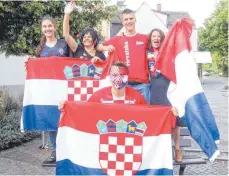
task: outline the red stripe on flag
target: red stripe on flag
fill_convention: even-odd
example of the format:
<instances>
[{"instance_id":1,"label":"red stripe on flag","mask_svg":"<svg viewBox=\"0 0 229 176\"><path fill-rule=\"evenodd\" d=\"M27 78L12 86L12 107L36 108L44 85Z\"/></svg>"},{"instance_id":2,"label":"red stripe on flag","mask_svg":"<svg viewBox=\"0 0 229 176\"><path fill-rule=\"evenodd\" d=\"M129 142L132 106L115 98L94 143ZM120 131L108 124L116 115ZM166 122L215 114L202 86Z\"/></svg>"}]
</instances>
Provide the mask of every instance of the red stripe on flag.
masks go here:
<instances>
[{"instance_id":1,"label":"red stripe on flag","mask_svg":"<svg viewBox=\"0 0 229 176\"><path fill-rule=\"evenodd\" d=\"M158 59L155 65L156 70L160 70L161 73L170 80L176 83L175 61L176 56L183 51L186 50L190 51L191 49L191 45L190 40L185 40L186 38L190 38L190 37L192 33L192 26L194 22L193 20L184 18L176 22L166 36L166 37L161 47L159 52Z\"/></svg>"},{"instance_id":2,"label":"red stripe on flag","mask_svg":"<svg viewBox=\"0 0 229 176\"><path fill-rule=\"evenodd\" d=\"M133 105L111 104L106 104L87 102L88 103L78 102L67 102L64 109L64 113L59 124L59 127L67 126L77 130L89 133L95 134L99 134L96 124L101 120L106 122L110 119L116 122L120 120L124 120L128 123L134 120L138 124L144 121L147 127L144 136L156 136L162 134L171 134L171 130L175 125L176 117L172 114L170 106L147 106Z\"/></svg>"},{"instance_id":3,"label":"red stripe on flag","mask_svg":"<svg viewBox=\"0 0 229 176\"><path fill-rule=\"evenodd\" d=\"M59 57L56 56L52 57L45 57L33 59L29 59L27 63L27 74L26 79L49 79L66 80L66 78L64 72L65 67L67 66L71 68L75 64L76 64L80 66L83 64L87 64L85 65L90 66L92 64L91 61L87 60L77 59L79 58ZM104 78L108 73L110 64L117 60L116 54L113 51L113 54L110 54L106 60L102 63L95 63L94 66L99 68L103 68L103 72L101 76L100 74L100 79ZM88 80L95 79L92 77L78 77L74 78L71 78L71 80Z\"/></svg>"}]
</instances>

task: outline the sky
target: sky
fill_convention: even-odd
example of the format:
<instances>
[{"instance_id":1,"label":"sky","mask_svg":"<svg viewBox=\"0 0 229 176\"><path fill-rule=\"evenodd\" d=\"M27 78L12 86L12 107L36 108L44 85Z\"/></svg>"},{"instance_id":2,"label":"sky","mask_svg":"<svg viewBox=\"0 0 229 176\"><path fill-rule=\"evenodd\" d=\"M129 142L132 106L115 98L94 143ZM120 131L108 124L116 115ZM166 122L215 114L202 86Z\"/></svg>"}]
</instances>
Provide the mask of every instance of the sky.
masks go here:
<instances>
[{"instance_id":1,"label":"sky","mask_svg":"<svg viewBox=\"0 0 229 176\"><path fill-rule=\"evenodd\" d=\"M151 8L156 10L156 5L161 3L162 11L185 11L189 13L189 14L195 22L198 28L199 27L203 26L203 23L206 18L210 17L211 13L213 13L215 9L217 2L219 2L219 0L125 0L125 5L126 3L127 7L133 10L137 10L138 8L144 1L148 3L148 4ZM111 1L115 2L118 0L113 0Z\"/></svg>"}]
</instances>

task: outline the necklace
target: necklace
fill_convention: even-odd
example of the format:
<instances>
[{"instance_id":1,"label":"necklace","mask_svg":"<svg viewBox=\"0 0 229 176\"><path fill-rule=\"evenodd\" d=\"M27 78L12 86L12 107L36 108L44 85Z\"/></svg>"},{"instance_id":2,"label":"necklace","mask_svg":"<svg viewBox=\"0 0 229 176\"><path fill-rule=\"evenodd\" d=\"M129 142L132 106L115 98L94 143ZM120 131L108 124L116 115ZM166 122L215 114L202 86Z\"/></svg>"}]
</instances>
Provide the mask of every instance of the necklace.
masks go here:
<instances>
[{"instance_id":1,"label":"necklace","mask_svg":"<svg viewBox=\"0 0 229 176\"><path fill-rule=\"evenodd\" d=\"M87 52L88 53L92 56L94 56L96 52L97 51L93 48L88 48L90 49L86 48L85 49Z\"/></svg>"}]
</instances>

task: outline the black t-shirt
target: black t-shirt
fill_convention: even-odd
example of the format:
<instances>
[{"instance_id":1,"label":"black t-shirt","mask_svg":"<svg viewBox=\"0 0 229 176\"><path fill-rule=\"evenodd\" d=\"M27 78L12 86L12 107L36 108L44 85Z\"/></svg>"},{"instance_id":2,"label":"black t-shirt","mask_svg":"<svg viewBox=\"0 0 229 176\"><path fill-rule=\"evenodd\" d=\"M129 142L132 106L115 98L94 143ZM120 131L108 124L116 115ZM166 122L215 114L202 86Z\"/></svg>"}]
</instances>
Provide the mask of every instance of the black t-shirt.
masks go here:
<instances>
[{"instance_id":1,"label":"black t-shirt","mask_svg":"<svg viewBox=\"0 0 229 176\"><path fill-rule=\"evenodd\" d=\"M40 57L58 56L63 57L67 57L69 55L68 51L69 53L69 49L67 44L65 40L63 39L58 39L56 43L53 47L48 47L50 46L45 45L40 54Z\"/></svg>"},{"instance_id":2,"label":"black t-shirt","mask_svg":"<svg viewBox=\"0 0 229 176\"><path fill-rule=\"evenodd\" d=\"M76 58L87 59L91 60L94 56L92 56L85 50L83 46L79 45L78 46L77 50L73 53L73 57ZM99 57L100 59L105 60L106 58L104 54L103 53L103 52L96 51L95 56Z\"/></svg>"},{"instance_id":3,"label":"black t-shirt","mask_svg":"<svg viewBox=\"0 0 229 176\"><path fill-rule=\"evenodd\" d=\"M153 105L159 105L172 106L167 96L168 89L170 84L170 81L162 74L161 74L157 77L151 77L151 83L150 81L151 86L150 97L150 104ZM183 121L180 117L177 117L176 124L177 126L184 127L185 125Z\"/></svg>"}]
</instances>

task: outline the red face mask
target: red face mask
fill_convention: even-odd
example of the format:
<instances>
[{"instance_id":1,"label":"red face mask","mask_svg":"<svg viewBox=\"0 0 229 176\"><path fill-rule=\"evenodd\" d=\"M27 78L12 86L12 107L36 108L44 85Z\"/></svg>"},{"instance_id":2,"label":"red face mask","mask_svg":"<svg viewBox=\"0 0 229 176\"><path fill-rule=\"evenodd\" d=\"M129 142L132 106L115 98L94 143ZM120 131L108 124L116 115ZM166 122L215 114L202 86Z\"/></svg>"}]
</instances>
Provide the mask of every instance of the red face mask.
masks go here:
<instances>
[{"instance_id":1,"label":"red face mask","mask_svg":"<svg viewBox=\"0 0 229 176\"><path fill-rule=\"evenodd\" d=\"M112 67L110 71L110 79L111 83L115 88L120 89L126 86L127 84L128 78L128 74L127 69L122 67L112 66Z\"/></svg>"}]
</instances>

